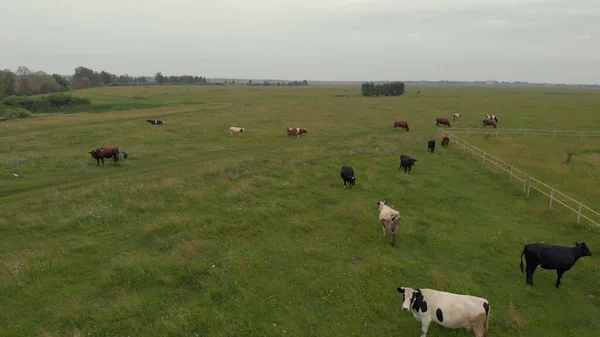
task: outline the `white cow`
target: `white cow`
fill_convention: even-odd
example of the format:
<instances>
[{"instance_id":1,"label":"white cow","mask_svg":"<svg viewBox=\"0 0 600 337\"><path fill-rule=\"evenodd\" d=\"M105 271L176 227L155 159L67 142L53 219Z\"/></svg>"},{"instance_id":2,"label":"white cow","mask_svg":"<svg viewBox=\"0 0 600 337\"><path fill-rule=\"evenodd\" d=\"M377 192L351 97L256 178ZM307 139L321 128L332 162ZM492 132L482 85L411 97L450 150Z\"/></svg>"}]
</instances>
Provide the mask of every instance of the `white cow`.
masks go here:
<instances>
[{"instance_id":1,"label":"white cow","mask_svg":"<svg viewBox=\"0 0 600 337\"><path fill-rule=\"evenodd\" d=\"M486 115L487 120L488 119L493 119L497 124L498 120L494 114L490 115Z\"/></svg>"},{"instance_id":2,"label":"white cow","mask_svg":"<svg viewBox=\"0 0 600 337\"><path fill-rule=\"evenodd\" d=\"M465 328L467 332L473 331L476 337L488 337L490 309L489 301L483 298L467 295L463 295L429 289L414 289L407 287L400 287L396 290L403 295L402 309L405 311L411 311L416 320L421 322L422 326L422 333L421 337L426 337L429 325L433 321L447 328L453 329L460 328Z\"/></svg>"},{"instance_id":3,"label":"white cow","mask_svg":"<svg viewBox=\"0 0 600 337\"><path fill-rule=\"evenodd\" d=\"M400 213L387 205L387 201L378 201L377 203L379 207L379 219L382 229L384 237L386 234L386 229L390 232L391 236L391 242L392 248L395 244L396 240L396 230L400 222L401 218Z\"/></svg>"},{"instance_id":4,"label":"white cow","mask_svg":"<svg viewBox=\"0 0 600 337\"><path fill-rule=\"evenodd\" d=\"M245 132L245 128L237 127L231 127L229 128L230 132L229 132L231 136L233 132L238 134L238 136L242 134L241 133Z\"/></svg>"},{"instance_id":5,"label":"white cow","mask_svg":"<svg viewBox=\"0 0 600 337\"><path fill-rule=\"evenodd\" d=\"M459 119L459 118L463 115L459 113L455 113L454 115L453 113L453 120Z\"/></svg>"}]
</instances>

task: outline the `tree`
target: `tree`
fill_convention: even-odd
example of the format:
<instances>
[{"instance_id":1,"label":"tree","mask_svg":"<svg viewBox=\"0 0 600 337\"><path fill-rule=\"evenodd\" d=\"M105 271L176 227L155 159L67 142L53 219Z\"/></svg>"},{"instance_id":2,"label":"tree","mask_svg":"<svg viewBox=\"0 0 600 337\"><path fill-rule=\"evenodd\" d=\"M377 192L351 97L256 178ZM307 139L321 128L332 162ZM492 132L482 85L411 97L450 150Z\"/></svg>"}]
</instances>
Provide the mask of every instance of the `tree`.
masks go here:
<instances>
[{"instance_id":1,"label":"tree","mask_svg":"<svg viewBox=\"0 0 600 337\"><path fill-rule=\"evenodd\" d=\"M0 98L7 96L15 95L17 92L17 80L16 75L12 72L7 69L0 72Z\"/></svg>"},{"instance_id":2,"label":"tree","mask_svg":"<svg viewBox=\"0 0 600 337\"><path fill-rule=\"evenodd\" d=\"M70 81L69 81L64 77L60 75L56 74L51 75L59 86L60 89L59 90L63 91L70 90Z\"/></svg>"},{"instance_id":3,"label":"tree","mask_svg":"<svg viewBox=\"0 0 600 337\"><path fill-rule=\"evenodd\" d=\"M160 85L164 84L165 82L165 78L162 74L161 72L157 72L155 76L155 82Z\"/></svg>"},{"instance_id":4,"label":"tree","mask_svg":"<svg viewBox=\"0 0 600 337\"><path fill-rule=\"evenodd\" d=\"M397 82L392 82L377 84L372 83L374 82L366 82L362 84L361 89L363 96L381 96L379 95L388 96L402 96L405 92L405 84L402 82L395 81Z\"/></svg>"}]
</instances>

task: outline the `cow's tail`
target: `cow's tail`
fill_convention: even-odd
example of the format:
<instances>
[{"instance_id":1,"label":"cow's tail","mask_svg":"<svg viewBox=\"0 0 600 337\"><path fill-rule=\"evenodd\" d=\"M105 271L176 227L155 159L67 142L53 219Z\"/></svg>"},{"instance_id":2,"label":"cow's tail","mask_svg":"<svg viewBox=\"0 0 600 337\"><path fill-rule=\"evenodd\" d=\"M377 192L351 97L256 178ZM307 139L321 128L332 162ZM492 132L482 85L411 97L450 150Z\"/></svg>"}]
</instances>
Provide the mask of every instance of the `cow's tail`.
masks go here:
<instances>
[{"instance_id":1,"label":"cow's tail","mask_svg":"<svg viewBox=\"0 0 600 337\"><path fill-rule=\"evenodd\" d=\"M524 253L525 255L525 247L524 247L520 258L521 262L520 260L520 268L522 272L523 273L524 273L523 258Z\"/></svg>"},{"instance_id":2,"label":"cow's tail","mask_svg":"<svg viewBox=\"0 0 600 337\"><path fill-rule=\"evenodd\" d=\"M489 331L489 322L491 314L491 307L490 305L488 312L488 314L486 318L486 324L484 332L484 337L488 337Z\"/></svg>"}]
</instances>

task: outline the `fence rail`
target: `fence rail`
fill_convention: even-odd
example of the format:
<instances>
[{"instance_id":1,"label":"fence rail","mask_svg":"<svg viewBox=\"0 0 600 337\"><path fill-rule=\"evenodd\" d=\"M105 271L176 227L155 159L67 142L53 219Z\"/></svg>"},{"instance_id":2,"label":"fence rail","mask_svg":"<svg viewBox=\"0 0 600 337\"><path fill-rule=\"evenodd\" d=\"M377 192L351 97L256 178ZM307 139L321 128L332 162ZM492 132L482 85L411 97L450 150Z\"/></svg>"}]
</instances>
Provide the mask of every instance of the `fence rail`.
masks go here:
<instances>
[{"instance_id":1,"label":"fence rail","mask_svg":"<svg viewBox=\"0 0 600 337\"><path fill-rule=\"evenodd\" d=\"M586 137L600 137L600 131L589 131L567 130L554 130L532 129L516 129L494 128L486 128L482 127L480 128L451 128L442 131L451 134L465 134L469 135L474 134L483 134L494 135L497 137L500 135L522 135L526 137L528 136L552 136L553 141L558 136L578 137L582 139Z\"/></svg>"},{"instance_id":2,"label":"fence rail","mask_svg":"<svg viewBox=\"0 0 600 337\"><path fill-rule=\"evenodd\" d=\"M555 202L572 211L577 214L577 224L582 218L587 220L594 225L600 226L600 213L583 204L583 203L572 198L539 180L510 164L480 149L447 131L438 127L438 133L444 136L452 136L452 143L459 149L465 153L469 152L474 159L476 156L482 159L483 164L489 163L500 169L508 174L511 181L514 179L523 183L523 193L529 196L531 188L550 198L549 203L549 209L551 210Z\"/></svg>"}]
</instances>

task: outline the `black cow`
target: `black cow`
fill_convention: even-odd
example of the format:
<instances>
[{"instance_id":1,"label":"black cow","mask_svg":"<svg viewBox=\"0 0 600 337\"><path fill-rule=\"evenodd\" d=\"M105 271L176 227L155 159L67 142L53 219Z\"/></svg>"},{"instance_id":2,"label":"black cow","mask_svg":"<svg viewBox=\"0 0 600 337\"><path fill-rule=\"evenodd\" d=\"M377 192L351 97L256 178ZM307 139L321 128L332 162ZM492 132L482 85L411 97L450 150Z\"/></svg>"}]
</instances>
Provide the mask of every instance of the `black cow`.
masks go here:
<instances>
[{"instance_id":1,"label":"black cow","mask_svg":"<svg viewBox=\"0 0 600 337\"><path fill-rule=\"evenodd\" d=\"M538 266L544 269L551 270L557 270L557 280L555 285L558 289L561 283L560 280L563 274L572 268L579 258L586 256L592 256L591 252L584 242L579 243L575 242L575 247L568 247L558 246L541 243L526 244L521 255L520 269L524 273L523 264L523 255L525 255L526 265L526 282L533 287L533 274Z\"/></svg>"},{"instance_id":2,"label":"black cow","mask_svg":"<svg viewBox=\"0 0 600 337\"><path fill-rule=\"evenodd\" d=\"M433 155L435 148L435 140L429 140L428 143L428 152L431 152Z\"/></svg>"},{"instance_id":3,"label":"black cow","mask_svg":"<svg viewBox=\"0 0 600 337\"><path fill-rule=\"evenodd\" d=\"M341 171L340 175L344 182L344 187L346 187L346 183L348 182L351 189L352 185L355 185L355 180L354 171L352 167L348 165L344 165L341 170Z\"/></svg>"},{"instance_id":4,"label":"black cow","mask_svg":"<svg viewBox=\"0 0 600 337\"><path fill-rule=\"evenodd\" d=\"M400 157L400 165L399 169L403 169L405 172L409 173L411 169L411 168L415 163L417 160L407 155L403 154Z\"/></svg>"},{"instance_id":5,"label":"black cow","mask_svg":"<svg viewBox=\"0 0 600 337\"><path fill-rule=\"evenodd\" d=\"M161 125L168 124L165 121L153 119L150 119L146 120L146 121L154 125Z\"/></svg>"}]
</instances>

